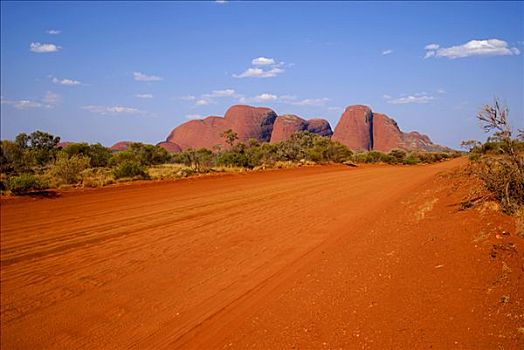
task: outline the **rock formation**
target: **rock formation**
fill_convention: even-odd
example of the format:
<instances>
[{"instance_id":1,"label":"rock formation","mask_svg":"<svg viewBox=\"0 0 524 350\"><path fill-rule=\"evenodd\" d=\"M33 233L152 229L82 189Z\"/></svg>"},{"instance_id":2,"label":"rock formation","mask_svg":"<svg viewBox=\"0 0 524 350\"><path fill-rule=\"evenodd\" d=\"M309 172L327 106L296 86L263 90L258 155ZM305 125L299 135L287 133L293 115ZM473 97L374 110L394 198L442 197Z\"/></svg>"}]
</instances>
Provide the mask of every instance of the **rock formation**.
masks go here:
<instances>
[{"instance_id":1,"label":"rock formation","mask_svg":"<svg viewBox=\"0 0 524 350\"><path fill-rule=\"evenodd\" d=\"M354 150L371 150L373 145L372 124L373 121L371 109L367 106L363 105L354 105L346 108L341 117L333 133L332 139L341 143Z\"/></svg>"},{"instance_id":2,"label":"rock formation","mask_svg":"<svg viewBox=\"0 0 524 350\"><path fill-rule=\"evenodd\" d=\"M165 142L158 144L172 152L194 148L223 149L228 147L222 135L224 131L231 129L237 133L240 142L246 143L251 137L261 142L276 143L288 139L294 133L300 131L307 131L324 136L330 137L354 150L376 150L386 152L396 148L411 150L443 151L448 148L433 144L428 137L417 132L403 133L395 121L384 114L373 113L369 107L364 105L355 105L346 107L333 133L329 122L323 119L314 119L306 120L298 116L290 114L277 116L275 112L269 108L255 107L244 105L234 105L227 110L224 117L210 116L200 120L192 120L182 124L172 130ZM123 143L118 143L112 147L128 147Z\"/></svg>"},{"instance_id":3,"label":"rock formation","mask_svg":"<svg viewBox=\"0 0 524 350\"><path fill-rule=\"evenodd\" d=\"M174 143L168 142L161 142L156 145L163 148L170 153L178 153L182 151L181 147L178 145Z\"/></svg>"},{"instance_id":4,"label":"rock formation","mask_svg":"<svg viewBox=\"0 0 524 350\"><path fill-rule=\"evenodd\" d=\"M177 144L183 150L190 148L200 148L204 147L209 149L226 148L225 139L221 136L224 131L231 129L236 132L241 142L247 142L251 137L262 142L267 142L270 140L273 124L277 116L275 112L268 108L260 108L242 105L236 105L231 107L227 110L224 118L215 116L208 117L201 120L194 120L181 124L172 131L165 141Z\"/></svg>"},{"instance_id":5,"label":"rock formation","mask_svg":"<svg viewBox=\"0 0 524 350\"><path fill-rule=\"evenodd\" d=\"M116 143L110 147L110 150L115 151L122 151L128 149L129 145L134 142L128 141L121 141Z\"/></svg>"},{"instance_id":6,"label":"rock formation","mask_svg":"<svg viewBox=\"0 0 524 350\"><path fill-rule=\"evenodd\" d=\"M291 137L292 134L302 131L309 131L316 134L329 137L332 135L332 131L328 121L323 119L315 119L305 120L295 115L288 114L286 115L282 115L277 117L274 124L270 142L275 143L287 140Z\"/></svg>"},{"instance_id":7,"label":"rock formation","mask_svg":"<svg viewBox=\"0 0 524 350\"><path fill-rule=\"evenodd\" d=\"M224 118L227 124L227 128L232 130L237 133L240 142L247 142L251 137L262 142L269 142L270 140L274 122L277 117L276 113L272 110L268 108L247 106L245 105L234 105L227 110Z\"/></svg>"},{"instance_id":8,"label":"rock formation","mask_svg":"<svg viewBox=\"0 0 524 350\"><path fill-rule=\"evenodd\" d=\"M385 152L395 148L403 148L403 134L399 128L396 122L392 119L383 114L373 113L373 145L372 149L375 150Z\"/></svg>"},{"instance_id":9,"label":"rock formation","mask_svg":"<svg viewBox=\"0 0 524 350\"><path fill-rule=\"evenodd\" d=\"M355 105L347 107L335 129L332 139L342 143L354 150L374 150L387 152L395 148L407 150L443 151L450 150L446 147L433 144L428 136L415 132L404 133L400 129L396 121L383 114L377 113L373 113L369 107L361 105Z\"/></svg>"},{"instance_id":10,"label":"rock formation","mask_svg":"<svg viewBox=\"0 0 524 350\"><path fill-rule=\"evenodd\" d=\"M166 139L166 142L177 144L183 151L189 148L197 149L202 148L214 149L215 147L224 145L224 139L220 136L224 131L228 129L228 125L224 118L216 116L210 116L204 119L192 120L182 124L175 128Z\"/></svg>"},{"instance_id":11,"label":"rock formation","mask_svg":"<svg viewBox=\"0 0 524 350\"><path fill-rule=\"evenodd\" d=\"M333 134L333 132L330 125L328 121L324 119L315 118L313 119L309 119L307 122L307 130L313 133L323 136L331 137Z\"/></svg>"},{"instance_id":12,"label":"rock formation","mask_svg":"<svg viewBox=\"0 0 524 350\"><path fill-rule=\"evenodd\" d=\"M270 143L276 143L290 139L291 135L297 132L307 130L308 125L307 121L295 115L282 115L277 117L274 123Z\"/></svg>"}]
</instances>

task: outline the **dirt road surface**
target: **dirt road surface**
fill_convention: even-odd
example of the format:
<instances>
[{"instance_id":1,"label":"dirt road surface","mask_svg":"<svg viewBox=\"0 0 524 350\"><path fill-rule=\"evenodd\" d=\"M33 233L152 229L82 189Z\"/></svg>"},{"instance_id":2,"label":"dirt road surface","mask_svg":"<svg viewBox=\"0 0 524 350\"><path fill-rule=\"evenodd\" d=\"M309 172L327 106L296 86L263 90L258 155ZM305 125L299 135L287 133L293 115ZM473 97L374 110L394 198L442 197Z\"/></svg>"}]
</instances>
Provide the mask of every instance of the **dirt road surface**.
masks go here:
<instances>
[{"instance_id":1,"label":"dirt road surface","mask_svg":"<svg viewBox=\"0 0 524 350\"><path fill-rule=\"evenodd\" d=\"M524 333L523 239L515 235L515 222L488 206L459 211L459 204L468 188L452 171L466 162L460 159L437 164L420 166L376 166L362 167L328 166L139 184L68 193L52 199L3 200L1 210L1 349L224 349L455 349L522 349Z\"/></svg>"}]
</instances>

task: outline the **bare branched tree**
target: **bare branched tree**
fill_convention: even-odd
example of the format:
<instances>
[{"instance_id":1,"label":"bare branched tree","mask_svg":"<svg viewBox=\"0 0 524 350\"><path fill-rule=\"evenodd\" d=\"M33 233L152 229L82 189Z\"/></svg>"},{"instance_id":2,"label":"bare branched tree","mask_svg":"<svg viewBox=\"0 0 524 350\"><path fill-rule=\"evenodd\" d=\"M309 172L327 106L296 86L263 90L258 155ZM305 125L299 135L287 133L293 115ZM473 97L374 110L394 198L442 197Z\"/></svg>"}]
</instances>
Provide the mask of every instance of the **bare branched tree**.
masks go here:
<instances>
[{"instance_id":1,"label":"bare branched tree","mask_svg":"<svg viewBox=\"0 0 524 350\"><path fill-rule=\"evenodd\" d=\"M508 120L509 110L507 106L501 104L497 97L494 99L494 105L485 105L477 115L477 117L481 123L483 128L485 132L489 132L494 131L502 137L506 137L510 138L512 130Z\"/></svg>"},{"instance_id":2,"label":"bare branched tree","mask_svg":"<svg viewBox=\"0 0 524 350\"><path fill-rule=\"evenodd\" d=\"M508 212L512 211L514 207L524 204L524 158L519 153L516 146L519 141L512 139L512 130L508 120L509 112L507 106L501 104L496 97L493 105L485 105L480 111L477 116L485 132L495 132L488 140L493 140L500 143L500 150L503 157L488 159L483 165L483 171L481 171L481 177L492 192L498 195L504 207L506 207ZM520 129L518 139L523 136Z\"/></svg>"}]
</instances>

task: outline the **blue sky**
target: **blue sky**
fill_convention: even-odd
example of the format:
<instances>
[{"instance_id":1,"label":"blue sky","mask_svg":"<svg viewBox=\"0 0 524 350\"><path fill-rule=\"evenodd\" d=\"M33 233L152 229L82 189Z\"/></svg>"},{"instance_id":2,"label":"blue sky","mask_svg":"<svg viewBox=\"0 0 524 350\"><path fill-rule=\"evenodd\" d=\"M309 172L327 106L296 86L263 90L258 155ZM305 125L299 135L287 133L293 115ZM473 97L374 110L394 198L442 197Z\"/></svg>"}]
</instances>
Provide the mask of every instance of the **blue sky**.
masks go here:
<instances>
[{"instance_id":1,"label":"blue sky","mask_svg":"<svg viewBox=\"0 0 524 350\"><path fill-rule=\"evenodd\" d=\"M1 137L11 139L21 132L44 130L70 141L100 142L108 146L121 140L155 143L165 139L172 128L189 119L223 114L230 105L239 103L272 107L278 114L291 113L307 118L320 117L328 119L334 128L344 107L354 104L367 104L374 110L395 118L403 131L417 130L430 135L434 142L457 148L463 139L485 139L474 117L479 108L497 96L508 104L513 127L524 128L524 2L363 3L339 2L145 2L27 3L2 1L1 6Z\"/></svg>"}]
</instances>

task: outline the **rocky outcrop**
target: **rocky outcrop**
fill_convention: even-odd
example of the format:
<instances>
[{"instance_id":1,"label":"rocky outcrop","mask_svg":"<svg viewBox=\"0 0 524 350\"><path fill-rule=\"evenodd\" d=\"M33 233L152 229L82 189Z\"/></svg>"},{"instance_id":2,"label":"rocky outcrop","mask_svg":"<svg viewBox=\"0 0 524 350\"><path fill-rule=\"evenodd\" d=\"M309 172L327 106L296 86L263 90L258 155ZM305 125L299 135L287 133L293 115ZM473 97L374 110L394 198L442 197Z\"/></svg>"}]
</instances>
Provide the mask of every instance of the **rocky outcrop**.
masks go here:
<instances>
[{"instance_id":1,"label":"rocky outcrop","mask_svg":"<svg viewBox=\"0 0 524 350\"><path fill-rule=\"evenodd\" d=\"M324 136L330 137L354 150L375 150L387 152L395 148L414 150L440 151L449 149L432 143L428 137L417 132L403 133L393 119L384 114L374 113L368 106L362 105L347 106L333 132L328 121L321 119L314 119L306 120L296 115L289 114L278 116L270 108L235 105L226 110L225 117L211 116L198 120L192 120L182 124L172 130L165 142L158 144L171 152L176 152L180 150L206 148L211 150L224 149L228 147L222 134L229 129L237 133L239 141L245 143L252 138L260 142L268 142L275 143L289 139L294 132L307 131ZM124 141L113 146L124 149L128 146Z\"/></svg>"},{"instance_id":2,"label":"rocky outcrop","mask_svg":"<svg viewBox=\"0 0 524 350\"><path fill-rule=\"evenodd\" d=\"M224 118L228 127L237 133L240 142L246 142L251 138L255 139L262 142L269 142L271 137L274 122L278 115L271 109L262 107L255 107L244 105L234 105L227 110Z\"/></svg>"},{"instance_id":3,"label":"rocky outcrop","mask_svg":"<svg viewBox=\"0 0 524 350\"><path fill-rule=\"evenodd\" d=\"M329 123L327 120L318 118L313 118L315 119L309 119L307 122L307 130L311 132L322 136L330 137L334 134Z\"/></svg>"},{"instance_id":4,"label":"rocky outcrop","mask_svg":"<svg viewBox=\"0 0 524 350\"><path fill-rule=\"evenodd\" d=\"M431 152L447 152L452 150L447 147L433 143L428 136L415 131L411 131L413 132L403 133L403 148L410 150L423 150Z\"/></svg>"},{"instance_id":5,"label":"rocky outcrop","mask_svg":"<svg viewBox=\"0 0 524 350\"><path fill-rule=\"evenodd\" d=\"M273 126L273 130L270 143L276 143L287 140L296 132L304 131L308 131L322 136L326 136L330 137L332 135L332 131L328 121L323 119L314 119L306 120L295 115L288 114L286 115L282 115L277 117Z\"/></svg>"},{"instance_id":6,"label":"rocky outcrop","mask_svg":"<svg viewBox=\"0 0 524 350\"><path fill-rule=\"evenodd\" d=\"M162 148L163 148L170 153L178 153L182 151L181 147L178 145L174 143L168 142L161 142L156 145L158 146Z\"/></svg>"},{"instance_id":7,"label":"rocky outcrop","mask_svg":"<svg viewBox=\"0 0 524 350\"><path fill-rule=\"evenodd\" d=\"M385 152L395 148L403 148L403 133L399 128L396 122L392 119L383 114L373 113L373 144L372 149L375 150Z\"/></svg>"},{"instance_id":8,"label":"rocky outcrop","mask_svg":"<svg viewBox=\"0 0 524 350\"><path fill-rule=\"evenodd\" d=\"M75 144L75 142L65 141L63 142L59 142L55 147L59 149L62 149L70 145Z\"/></svg>"},{"instance_id":9,"label":"rocky outcrop","mask_svg":"<svg viewBox=\"0 0 524 350\"><path fill-rule=\"evenodd\" d=\"M354 105L346 108L341 117L333 133L332 139L341 143L354 150L371 150L373 145L372 134L372 111L368 106L362 105Z\"/></svg>"},{"instance_id":10,"label":"rocky outcrop","mask_svg":"<svg viewBox=\"0 0 524 350\"><path fill-rule=\"evenodd\" d=\"M287 140L291 137L294 133L307 130L308 126L308 122L305 120L295 115L282 115L277 117L274 123L270 143L276 143Z\"/></svg>"},{"instance_id":11,"label":"rocky outcrop","mask_svg":"<svg viewBox=\"0 0 524 350\"><path fill-rule=\"evenodd\" d=\"M134 142L128 141L120 141L111 146L110 149L112 151L122 151L128 149L130 144Z\"/></svg>"},{"instance_id":12,"label":"rocky outcrop","mask_svg":"<svg viewBox=\"0 0 524 350\"><path fill-rule=\"evenodd\" d=\"M210 116L205 119L193 120L184 123L173 129L165 141L167 142L176 144L183 150L191 148L196 149L201 148L216 149L214 148L224 146L224 139L220 136L224 131L228 129L228 125L224 118L216 116Z\"/></svg>"},{"instance_id":13,"label":"rocky outcrop","mask_svg":"<svg viewBox=\"0 0 524 350\"><path fill-rule=\"evenodd\" d=\"M445 151L450 149L432 143L428 136L415 132L406 133L401 131L395 120L383 114L377 113L373 113L369 107L361 105L357 105L347 107L335 129L333 139L342 143L354 150L374 150L387 152L393 149L436 151Z\"/></svg>"},{"instance_id":14,"label":"rocky outcrop","mask_svg":"<svg viewBox=\"0 0 524 350\"><path fill-rule=\"evenodd\" d=\"M214 149L226 147L225 139L221 136L225 130L231 129L238 134L239 141L246 142L251 138L264 142L270 141L272 131L274 122L277 116L275 112L268 108L263 108L240 105L236 105L229 108L226 112L225 117L212 116L199 120L192 120L182 124L175 128L166 139L166 142L175 143L183 150L190 148L203 148Z\"/></svg>"}]
</instances>

